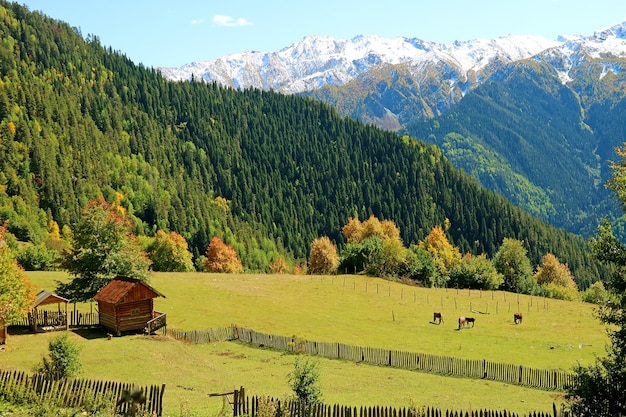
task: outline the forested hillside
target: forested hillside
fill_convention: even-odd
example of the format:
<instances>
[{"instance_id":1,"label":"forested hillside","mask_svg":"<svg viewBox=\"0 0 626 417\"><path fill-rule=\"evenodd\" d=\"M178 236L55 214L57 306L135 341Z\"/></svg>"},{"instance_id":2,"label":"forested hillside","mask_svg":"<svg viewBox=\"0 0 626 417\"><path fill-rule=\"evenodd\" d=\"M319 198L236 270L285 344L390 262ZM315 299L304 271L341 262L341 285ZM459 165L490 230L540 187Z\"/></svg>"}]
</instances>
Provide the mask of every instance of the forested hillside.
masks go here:
<instances>
[{"instance_id":1,"label":"forested hillside","mask_svg":"<svg viewBox=\"0 0 626 417\"><path fill-rule=\"evenodd\" d=\"M476 178L486 187L506 196L521 207L559 227L569 228L587 236L593 235L602 217L619 214L617 206L604 185L609 177L608 160L615 159L613 148L619 144L617 138L624 138L623 132L609 136L602 131L615 128L614 120L620 120L610 105L605 103L601 112L597 111L588 99L579 94L570 86L565 86L549 66L532 61L525 61L514 64L490 81L470 92L452 112L438 118L412 124L406 131L412 135L438 145L455 166L462 168ZM593 110L587 112L584 103Z\"/></svg>"},{"instance_id":2,"label":"forested hillside","mask_svg":"<svg viewBox=\"0 0 626 417\"><path fill-rule=\"evenodd\" d=\"M102 47L96 35L84 38L67 24L31 12L16 4L0 2L0 219L9 219L9 230L22 240L41 241L49 220L71 228L86 203L102 195L109 201L119 201L135 219L136 233L151 235L159 229L177 231L187 238L195 255L203 253L213 235L220 235L237 249L247 270L264 270L274 253L286 253L298 259L306 259L312 239L325 235L342 244L341 228L350 216L365 219L370 215L395 221L406 244L418 242L435 226L450 220L449 238L464 252L493 254L507 236L523 241L534 264L549 251L568 264L580 283L589 282L598 278L598 266L590 258L587 241L537 220L479 184L452 166L437 147L338 116L333 108L310 99L254 90L237 91L199 82L166 82L155 70L139 66L120 53Z\"/></svg>"}]
</instances>

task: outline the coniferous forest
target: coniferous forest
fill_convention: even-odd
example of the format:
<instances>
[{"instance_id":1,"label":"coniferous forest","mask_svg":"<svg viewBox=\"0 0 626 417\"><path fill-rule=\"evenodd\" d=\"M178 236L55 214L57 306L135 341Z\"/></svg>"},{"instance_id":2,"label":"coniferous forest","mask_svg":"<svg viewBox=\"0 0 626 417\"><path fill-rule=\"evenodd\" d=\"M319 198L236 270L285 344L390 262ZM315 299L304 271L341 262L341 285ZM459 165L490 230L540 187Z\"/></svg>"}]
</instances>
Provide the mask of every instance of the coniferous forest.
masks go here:
<instances>
[{"instance_id":1,"label":"coniferous forest","mask_svg":"<svg viewBox=\"0 0 626 417\"><path fill-rule=\"evenodd\" d=\"M168 82L154 69L135 64L122 53L102 46L97 36L81 34L79 30L14 3L0 2L0 220L9 220L9 231L22 241L42 242L51 220L70 230L87 203L100 196L120 203L133 218L136 234L153 235L158 230L174 230L186 238L195 257L204 252L212 237L217 235L236 248L247 271L263 271L277 253L297 260L306 259L312 240L326 235L339 245L343 244L341 229L349 217L393 219L406 245L423 239L433 227L450 220L449 238L462 252L494 254L506 236L523 241L534 264L550 251L570 267L582 289L600 277L599 265L591 258L587 241L532 217L503 198L483 188L462 171L455 169L435 146L339 116L333 108L311 99L255 90L239 91L201 82Z\"/></svg>"}]
</instances>

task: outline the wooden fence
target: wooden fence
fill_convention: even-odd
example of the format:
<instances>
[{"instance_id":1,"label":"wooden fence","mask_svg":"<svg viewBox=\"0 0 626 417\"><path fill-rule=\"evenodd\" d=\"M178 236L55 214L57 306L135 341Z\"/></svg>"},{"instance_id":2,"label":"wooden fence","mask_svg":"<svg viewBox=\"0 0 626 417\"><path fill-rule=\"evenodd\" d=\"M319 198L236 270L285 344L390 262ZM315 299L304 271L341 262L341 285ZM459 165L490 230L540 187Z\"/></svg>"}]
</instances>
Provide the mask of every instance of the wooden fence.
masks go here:
<instances>
[{"instance_id":1,"label":"wooden fence","mask_svg":"<svg viewBox=\"0 0 626 417\"><path fill-rule=\"evenodd\" d=\"M574 374L561 370L546 370L511 364L493 362L485 360L474 360L428 354L358 346L327 342L317 342L282 336L265 334L233 325L227 328L187 331L169 329L163 334L192 343L210 343L215 341L236 340L249 344L287 351L317 355L331 359L342 359L355 362L437 374L478 379L486 379L546 390L564 391L565 386L574 382Z\"/></svg>"},{"instance_id":2,"label":"wooden fence","mask_svg":"<svg viewBox=\"0 0 626 417\"><path fill-rule=\"evenodd\" d=\"M72 327L95 326L99 326L99 314L96 312L91 312L69 311L69 326ZM65 313L45 310L37 311L36 319L38 327L45 327L58 325L60 323L65 324ZM21 319L12 321L10 325L14 326L31 327L31 321L36 317L32 317L32 313L30 313Z\"/></svg>"},{"instance_id":3,"label":"wooden fence","mask_svg":"<svg viewBox=\"0 0 626 417\"><path fill-rule=\"evenodd\" d=\"M239 391L235 391L233 407L233 417L244 415L248 417L257 417L261 415L279 417L287 416L292 417L519 417L519 414L505 410L472 410L468 411L450 410L443 410L436 408L425 407L421 408L399 408L378 406L368 407L363 406L359 407L320 404L308 405L293 399L282 401L265 397L246 397L243 388ZM560 410L553 404L553 412L532 412L526 416L530 417L573 417L567 412Z\"/></svg>"},{"instance_id":4,"label":"wooden fence","mask_svg":"<svg viewBox=\"0 0 626 417\"><path fill-rule=\"evenodd\" d=\"M123 401L125 391L130 392L137 390L141 390L146 399L139 406L139 410L150 415L162 416L163 406L163 396L165 389L165 384L159 386L155 385L142 387L137 387L127 383L68 378L58 379L52 379L42 374L31 374L21 371L0 371L0 394L9 395L13 394L34 396L42 400L46 400L63 407L82 407L88 404L104 404L109 403L112 408L116 407L118 412L125 414L133 404Z\"/></svg>"}]
</instances>

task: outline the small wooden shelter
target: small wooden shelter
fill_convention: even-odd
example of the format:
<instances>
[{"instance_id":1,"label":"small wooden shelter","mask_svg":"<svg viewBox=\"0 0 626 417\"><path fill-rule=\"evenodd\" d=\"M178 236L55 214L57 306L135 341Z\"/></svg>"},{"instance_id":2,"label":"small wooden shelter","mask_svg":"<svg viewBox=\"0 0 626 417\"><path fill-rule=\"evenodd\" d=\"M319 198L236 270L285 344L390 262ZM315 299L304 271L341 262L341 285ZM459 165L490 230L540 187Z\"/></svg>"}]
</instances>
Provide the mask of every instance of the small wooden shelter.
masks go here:
<instances>
[{"instance_id":1,"label":"small wooden shelter","mask_svg":"<svg viewBox=\"0 0 626 417\"><path fill-rule=\"evenodd\" d=\"M6 343L7 331L7 326L5 325L0 325L0 345Z\"/></svg>"},{"instance_id":2,"label":"small wooden shelter","mask_svg":"<svg viewBox=\"0 0 626 417\"><path fill-rule=\"evenodd\" d=\"M155 312L153 299L163 295L141 280L119 276L111 281L94 296L94 300L98 302L99 320L101 326L119 336L122 332L135 331L146 331L150 332L165 325L165 313Z\"/></svg>"},{"instance_id":3,"label":"small wooden shelter","mask_svg":"<svg viewBox=\"0 0 626 417\"><path fill-rule=\"evenodd\" d=\"M69 300L65 298L42 289L37 295L32 312L29 315L29 324L33 332L37 332L38 326L45 330L69 330L68 311L68 304ZM58 306L58 312L38 311L39 307L46 306L44 305L57 304ZM60 304L64 304L64 311L61 311Z\"/></svg>"}]
</instances>

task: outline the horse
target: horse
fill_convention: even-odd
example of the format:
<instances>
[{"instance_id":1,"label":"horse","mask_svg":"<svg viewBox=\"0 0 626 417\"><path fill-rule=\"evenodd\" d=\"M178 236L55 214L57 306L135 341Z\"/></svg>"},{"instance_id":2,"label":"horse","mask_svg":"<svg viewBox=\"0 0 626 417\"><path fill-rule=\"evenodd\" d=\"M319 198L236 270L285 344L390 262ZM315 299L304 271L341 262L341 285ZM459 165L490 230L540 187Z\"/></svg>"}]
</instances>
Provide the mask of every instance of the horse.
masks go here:
<instances>
[{"instance_id":1,"label":"horse","mask_svg":"<svg viewBox=\"0 0 626 417\"><path fill-rule=\"evenodd\" d=\"M444 322L441 312L434 312L433 321L435 323L440 324Z\"/></svg>"},{"instance_id":2,"label":"horse","mask_svg":"<svg viewBox=\"0 0 626 417\"><path fill-rule=\"evenodd\" d=\"M521 324L522 322L522 313L521 313L517 312L519 313L514 313L514 320L515 324Z\"/></svg>"},{"instance_id":3,"label":"horse","mask_svg":"<svg viewBox=\"0 0 626 417\"><path fill-rule=\"evenodd\" d=\"M460 317L459 318L459 325L458 330L460 330L464 327L468 326L470 322L471 323L473 328L475 323L475 318L471 317L466 317L462 316Z\"/></svg>"}]
</instances>

